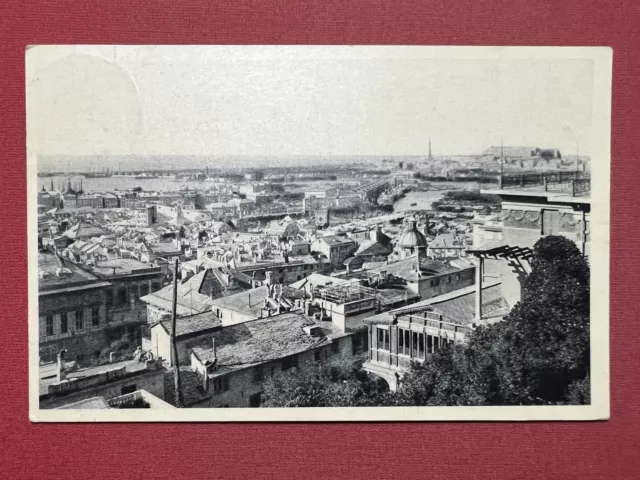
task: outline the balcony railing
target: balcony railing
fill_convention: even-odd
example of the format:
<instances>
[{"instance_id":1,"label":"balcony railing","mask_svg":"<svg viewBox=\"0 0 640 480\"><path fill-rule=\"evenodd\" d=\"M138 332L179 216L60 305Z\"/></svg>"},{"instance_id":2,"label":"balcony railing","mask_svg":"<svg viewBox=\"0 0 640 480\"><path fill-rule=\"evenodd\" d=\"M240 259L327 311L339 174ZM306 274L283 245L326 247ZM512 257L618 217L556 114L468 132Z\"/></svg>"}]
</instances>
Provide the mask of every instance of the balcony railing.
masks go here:
<instances>
[{"instance_id":1,"label":"balcony railing","mask_svg":"<svg viewBox=\"0 0 640 480\"><path fill-rule=\"evenodd\" d=\"M550 173L535 173L513 174L504 174L499 177L499 189L540 187L547 192L567 193L573 196L579 196L590 192L590 177L588 173L580 172L554 172Z\"/></svg>"},{"instance_id":2,"label":"balcony railing","mask_svg":"<svg viewBox=\"0 0 640 480\"><path fill-rule=\"evenodd\" d=\"M471 332L471 328L454 322L445 320L446 317L435 312L424 312L424 316L412 314L399 316L397 320L408 322L411 324L422 326L455 333L468 334Z\"/></svg>"}]
</instances>

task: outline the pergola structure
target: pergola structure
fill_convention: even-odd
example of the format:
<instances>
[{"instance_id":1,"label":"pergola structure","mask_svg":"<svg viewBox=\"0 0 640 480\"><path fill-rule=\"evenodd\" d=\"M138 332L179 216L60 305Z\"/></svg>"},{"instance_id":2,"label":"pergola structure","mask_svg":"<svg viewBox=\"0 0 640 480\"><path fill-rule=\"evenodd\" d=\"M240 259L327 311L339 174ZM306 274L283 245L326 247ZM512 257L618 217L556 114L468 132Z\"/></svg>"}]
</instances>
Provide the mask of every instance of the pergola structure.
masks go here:
<instances>
[{"instance_id":1,"label":"pergola structure","mask_svg":"<svg viewBox=\"0 0 640 480\"><path fill-rule=\"evenodd\" d=\"M364 299L376 297L376 292L374 289L360 285L354 282L348 282L346 283L314 288L314 296L324 299L336 304L342 304Z\"/></svg>"},{"instance_id":2,"label":"pergola structure","mask_svg":"<svg viewBox=\"0 0 640 480\"><path fill-rule=\"evenodd\" d=\"M474 255L478 260L478 264L476 268L476 274L475 283L476 287L475 294L475 316L478 321L482 319L482 290L484 263L484 259L523 259L529 261L533 255L533 250L529 247L509 246L500 241L496 241L486 243L474 248L474 247L467 249L466 252Z\"/></svg>"}]
</instances>

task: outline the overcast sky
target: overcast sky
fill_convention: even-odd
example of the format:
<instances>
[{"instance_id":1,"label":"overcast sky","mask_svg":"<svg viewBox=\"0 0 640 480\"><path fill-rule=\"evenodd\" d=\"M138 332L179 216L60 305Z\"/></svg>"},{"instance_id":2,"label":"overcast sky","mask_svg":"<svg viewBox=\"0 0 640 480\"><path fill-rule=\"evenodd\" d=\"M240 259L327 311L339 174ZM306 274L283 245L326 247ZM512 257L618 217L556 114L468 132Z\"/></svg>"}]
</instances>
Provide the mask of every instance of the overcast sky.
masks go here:
<instances>
[{"instance_id":1,"label":"overcast sky","mask_svg":"<svg viewBox=\"0 0 640 480\"><path fill-rule=\"evenodd\" d=\"M430 136L434 154L474 154L493 144L521 145L559 148L565 154L575 154L579 142L580 154L589 154L593 88L593 62L587 59L507 57L503 55L477 55L470 51L447 58L423 48L300 47L296 48L258 47L169 47L60 46L31 48L27 53L27 115L30 150L43 154L289 155L426 155Z\"/></svg>"}]
</instances>

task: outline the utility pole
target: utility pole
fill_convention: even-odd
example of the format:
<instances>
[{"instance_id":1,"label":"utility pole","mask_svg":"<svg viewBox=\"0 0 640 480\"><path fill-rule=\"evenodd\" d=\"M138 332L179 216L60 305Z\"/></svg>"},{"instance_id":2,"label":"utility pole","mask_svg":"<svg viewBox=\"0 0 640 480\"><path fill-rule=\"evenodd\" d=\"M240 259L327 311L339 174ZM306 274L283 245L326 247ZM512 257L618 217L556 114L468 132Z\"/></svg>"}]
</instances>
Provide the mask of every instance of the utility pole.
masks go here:
<instances>
[{"instance_id":1,"label":"utility pole","mask_svg":"<svg viewBox=\"0 0 640 480\"><path fill-rule=\"evenodd\" d=\"M173 279L172 312L171 316L172 322L172 337L174 374L174 380L176 407L183 408L183 401L181 387L179 363L176 335L176 322L177 300L177 282L178 260L176 257L174 265Z\"/></svg>"}]
</instances>

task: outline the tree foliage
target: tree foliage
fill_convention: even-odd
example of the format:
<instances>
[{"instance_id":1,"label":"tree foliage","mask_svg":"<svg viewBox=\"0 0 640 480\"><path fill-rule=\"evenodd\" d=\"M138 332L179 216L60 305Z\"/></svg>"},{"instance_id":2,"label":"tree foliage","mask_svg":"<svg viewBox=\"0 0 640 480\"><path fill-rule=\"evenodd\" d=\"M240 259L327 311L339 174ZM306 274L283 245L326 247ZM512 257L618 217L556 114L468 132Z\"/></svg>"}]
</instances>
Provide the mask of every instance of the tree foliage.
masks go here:
<instances>
[{"instance_id":1,"label":"tree foliage","mask_svg":"<svg viewBox=\"0 0 640 480\"><path fill-rule=\"evenodd\" d=\"M375 399L384 394L385 384L372 379L362 370L359 362L352 364L337 361L327 364L317 364L300 368L295 368L281 372L266 380L262 397L262 407L327 407L377 405Z\"/></svg>"}]
</instances>

